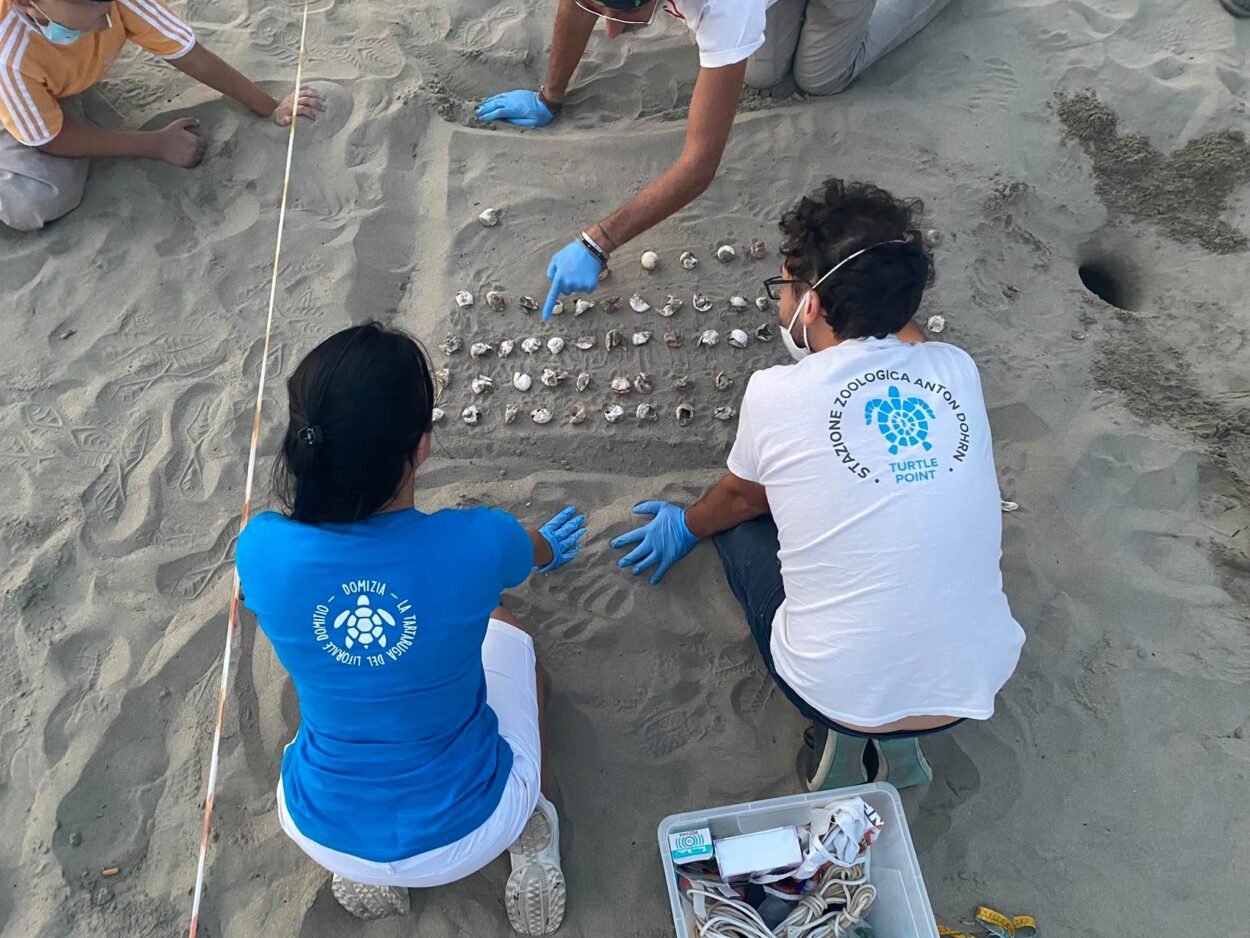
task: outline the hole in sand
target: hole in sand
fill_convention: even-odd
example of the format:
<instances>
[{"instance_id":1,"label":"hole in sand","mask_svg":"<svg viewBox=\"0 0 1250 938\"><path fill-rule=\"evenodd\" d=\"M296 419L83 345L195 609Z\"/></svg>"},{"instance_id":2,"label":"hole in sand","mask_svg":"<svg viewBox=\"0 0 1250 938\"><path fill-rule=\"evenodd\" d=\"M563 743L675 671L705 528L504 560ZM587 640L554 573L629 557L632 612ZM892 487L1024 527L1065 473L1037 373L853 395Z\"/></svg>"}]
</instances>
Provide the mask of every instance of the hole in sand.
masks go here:
<instances>
[{"instance_id":1,"label":"hole in sand","mask_svg":"<svg viewBox=\"0 0 1250 938\"><path fill-rule=\"evenodd\" d=\"M1105 302L1117 308L1132 311L1139 309L1141 294L1139 277L1130 264L1117 258L1103 255L1094 255L1085 259L1078 267L1078 275L1085 288Z\"/></svg>"}]
</instances>

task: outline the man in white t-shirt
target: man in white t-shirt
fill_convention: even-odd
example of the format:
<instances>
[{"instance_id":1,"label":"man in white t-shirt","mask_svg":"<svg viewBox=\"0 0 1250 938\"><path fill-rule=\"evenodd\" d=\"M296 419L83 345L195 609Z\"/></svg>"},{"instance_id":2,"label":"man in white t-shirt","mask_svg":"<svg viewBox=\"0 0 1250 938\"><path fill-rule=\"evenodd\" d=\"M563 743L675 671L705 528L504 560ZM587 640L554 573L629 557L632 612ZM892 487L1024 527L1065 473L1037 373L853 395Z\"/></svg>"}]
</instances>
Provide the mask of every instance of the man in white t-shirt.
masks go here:
<instances>
[{"instance_id":1,"label":"man in white t-shirt","mask_svg":"<svg viewBox=\"0 0 1250 938\"><path fill-rule=\"evenodd\" d=\"M726 474L689 510L656 500L635 509L656 516L646 525L614 540L613 547L638 545L619 562L639 573L654 566L653 583L701 539L714 536L728 579L778 687L813 724L802 765L810 789L861 784L871 769L900 788L932 779L918 736L993 715L995 696L1014 671L1024 638L1002 591L1000 497L978 369L965 351L946 343L928 342L912 322L932 273L932 262L915 227L921 203L898 200L873 185L834 180L787 212L781 223L785 259L781 276L767 282L779 304L782 336L797 363L756 372L747 386Z\"/></svg>"},{"instance_id":2,"label":"man in white t-shirt","mask_svg":"<svg viewBox=\"0 0 1250 938\"><path fill-rule=\"evenodd\" d=\"M502 120L523 127L548 126L563 107L566 90L582 58L594 26L602 19L609 39L646 27L662 11L686 23L698 44L700 67L690 105L685 145L677 161L632 199L589 227L553 256L546 272L552 283L542 316L548 319L560 295L593 292L612 252L698 197L714 179L733 123L742 86L772 87L793 71L800 89L819 96L840 91L868 66L925 26L949 0L559 0L545 82L538 90L515 90L487 98L475 112L482 121Z\"/></svg>"}]
</instances>

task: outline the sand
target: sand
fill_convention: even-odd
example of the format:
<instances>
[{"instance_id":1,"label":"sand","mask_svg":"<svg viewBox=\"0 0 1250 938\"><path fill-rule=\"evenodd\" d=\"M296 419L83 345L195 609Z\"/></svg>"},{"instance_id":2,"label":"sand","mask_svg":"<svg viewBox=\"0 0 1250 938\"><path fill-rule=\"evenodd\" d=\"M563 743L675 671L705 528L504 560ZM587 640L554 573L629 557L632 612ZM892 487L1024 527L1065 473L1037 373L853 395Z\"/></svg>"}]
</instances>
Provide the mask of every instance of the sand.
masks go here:
<instances>
[{"instance_id":1,"label":"sand","mask_svg":"<svg viewBox=\"0 0 1250 938\"><path fill-rule=\"evenodd\" d=\"M511 390L496 391L478 428L458 422L477 370L508 382L515 362L450 356L449 413L417 492L422 507L493 503L538 523L569 501L589 510L593 539L574 567L522 587L507 601L534 628L549 682L551 753L563 817L571 937L654 938L671 934L653 831L666 813L794 792L799 718L767 681L711 547L700 547L656 589L618 573L606 541L631 526L630 506L646 497L692 498L719 473L735 424L711 419L714 406L737 403L749 370L783 359L781 344L695 349L694 332L767 320L726 308L732 292L753 299L778 260L751 261L742 249L757 236L775 249L779 209L828 174L868 179L928 203L929 224L941 231L937 282L921 315L944 314L947 339L968 349L981 365L1003 493L1022 507L1004 519L1005 588L1030 640L994 717L927 743L938 780L903 797L937 917L956 926L981 902L1041 919L1043 935L1241 934L1247 914L1250 629L1247 396L1250 355L1245 279L1250 213L1244 142L1248 33L1209 0L956 0L928 29L834 100L748 96L717 180L703 198L629 247L600 295L686 296L676 318L596 311L541 326L514 301L543 291L546 259L581 226L634 191L678 152L696 60L690 40L676 24L623 43L595 39L560 127L542 134L473 127L470 108L483 94L537 83L552 15L511 4L328 2L310 23L308 74L330 100L325 118L299 134L260 466L267 477L284 403L280 380L319 338L374 316L418 332L433 349L451 329L468 338L598 335L595 351L562 353L560 367L594 373L592 389L529 392L561 414L578 399L593 411L582 426L501 421ZM197 115L211 144L201 169L99 162L82 208L39 237L0 232L0 452L6 498L0 510L0 619L8 649L0 658L0 926L5 936L177 935L188 913L274 231L284 138L158 64L127 57L86 105L98 121L130 127ZM325 876L279 833L273 797L280 752L299 721L292 690L249 617L242 627L230 696L203 935L504 936L502 860L463 883L414 896L412 918L362 927L334 905ZM194 3L184 9L208 45L276 88L291 80L297 29L292 5ZM597 414L613 374L651 373L660 420L609 427ZM605 351L603 333L644 323L656 334L647 347ZM1127 308L1115 310L1082 288L1080 266ZM498 285L512 301L504 314L488 311L481 297ZM670 413L684 395L697 414L683 429ZM665 261L653 275L635 265L645 247ZM706 315L689 308L695 288L717 301ZM681 351L661 344L666 324L686 334ZM451 301L465 287L480 297L467 313ZM712 257L722 241L740 248L731 265ZM485 206L503 211L496 229L477 224ZM702 258L692 273L674 263L685 248ZM737 378L726 393L710 386L720 369ZM683 396L670 386L677 373L694 381Z\"/></svg>"}]
</instances>

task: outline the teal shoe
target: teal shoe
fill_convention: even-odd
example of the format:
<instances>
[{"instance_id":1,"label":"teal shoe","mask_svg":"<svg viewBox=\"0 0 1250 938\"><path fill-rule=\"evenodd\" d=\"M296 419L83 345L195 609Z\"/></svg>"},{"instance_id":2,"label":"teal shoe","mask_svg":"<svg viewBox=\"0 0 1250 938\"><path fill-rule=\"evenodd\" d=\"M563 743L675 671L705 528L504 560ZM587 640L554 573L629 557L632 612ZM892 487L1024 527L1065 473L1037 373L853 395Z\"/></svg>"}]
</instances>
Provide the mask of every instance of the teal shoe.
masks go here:
<instances>
[{"instance_id":1,"label":"teal shoe","mask_svg":"<svg viewBox=\"0 0 1250 938\"><path fill-rule=\"evenodd\" d=\"M933 780L933 772L921 749L919 737L873 739L879 759L879 769L876 780L890 782L897 790L927 783Z\"/></svg>"},{"instance_id":2,"label":"teal shoe","mask_svg":"<svg viewBox=\"0 0 1250 938\"><path fill-rule=\"evenodd\" d=\"M804 785L809 792L847 787L865 784L868 779L863 760L869 739L847 736L813 724L804 733L804 747L799 756L799 771Z\"/></svg>"}]
</instances>

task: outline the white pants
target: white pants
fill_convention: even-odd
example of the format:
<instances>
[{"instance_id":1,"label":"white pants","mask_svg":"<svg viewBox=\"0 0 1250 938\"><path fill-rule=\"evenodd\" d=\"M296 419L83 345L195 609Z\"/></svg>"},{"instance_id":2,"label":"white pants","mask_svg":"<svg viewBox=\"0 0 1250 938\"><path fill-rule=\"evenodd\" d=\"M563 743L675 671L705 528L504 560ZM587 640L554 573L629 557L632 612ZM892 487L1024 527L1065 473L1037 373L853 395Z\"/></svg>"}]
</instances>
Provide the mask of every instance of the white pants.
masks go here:
<instances>
[{"instance_id":1,"label":"white pants","mask_svg":"<svg viewBox=\"0 0 1250 938\"><path fill-rule=\"evenodd\" d=\"M878 59L887 54L928 24L950 0L779 0L767 10L765 44L748 60L746 83L753 88L769 88L780 82L793 69L796 84L804 93L825 96L839 92Z\"/></svg>"},{"instance_id":2,"label":"white pants","mask_svg":"<svg viewBox=\"0 0 1250 938\"><path fill-rule=\"evenodd\" d=\"M534 647L528 634L500 620L491 619L482 650L488 704L497 715L500 735L509 743L515 759L500 802L491 816L476 830L452 844L394 862L375 862L330 849L301 834L288 813L281 779L277 791L279 818L283 830L319 865L350 880L363 884L422 888L439 886L458 881L488 865L518 838L539 800L541 781L541 747Z\"/></svg>"},{"instance_id":3,"label":"white pants","mask_svg":"<svg viewBox=\"0 0 1250 938\"><path fill-rule=\"evenodd\" d=\"M36 231L77 207L82 199L89 168L89 159L53 156L21 143L0 126L0 223L20 231ZM81 109L76 99L67 99L61 103L66 116L81 119Z\"/></svg>"}]
</instances>

